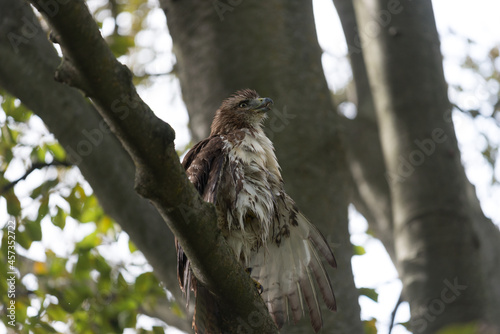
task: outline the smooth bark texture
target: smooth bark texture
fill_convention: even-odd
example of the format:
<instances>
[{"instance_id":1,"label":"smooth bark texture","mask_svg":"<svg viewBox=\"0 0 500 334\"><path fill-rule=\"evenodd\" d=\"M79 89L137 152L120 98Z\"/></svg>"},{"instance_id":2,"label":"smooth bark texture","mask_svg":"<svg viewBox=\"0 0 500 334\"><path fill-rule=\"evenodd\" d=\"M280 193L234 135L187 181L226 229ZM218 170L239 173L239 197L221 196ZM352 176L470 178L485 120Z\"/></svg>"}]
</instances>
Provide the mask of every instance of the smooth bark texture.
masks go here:
<instances>
[{"instance_id":1,"label":"smooth bark texture","mask_svg":"<svg viewBox=\"0 0 500 334\"><path fill-rule=\"evenodd\" d=\"M57 67L60 63L60 59L34 14L32 9L26 2L14 0L0 0L0 86L11 94L17 97L29 108L41 118L69 154L68 160L77 166L91 186L105 212L109 215L125 230L153 267L157 276L183 305L182 298L175 273L176 261L173 236L160 215L151 203L137 194L134 189L134 165L128 154L113 134L109 130L95 108L77 90L56 82L53 77ZM187 331L191 328L190 322L180 318L172 313L166 312L162 318L170 324Z\"/></svg>"},{"instance_id":2,"label":"smooth bark texture","mask_svg":"<svg viewBox=\"0 0 500 334\"><path fill-rule=\"evenodd\" d=\"M379 1L370 2L355 0L354 5L364 53L364 57L374 101L391 194L397 264L404 286L405 298L410 302L413 330L418 333L433 333L454 323L477 322L498 325L498 288L490 278L498 274L498 256L489 254L494 250L497 255L498 230L484 218L472 190L465 177L450 115L451 110L447 95L447 87L444 79L439 42L430 1L409 2Z\"/></svg>"},{"instance_id":3,"label":"smooth bark texture","mask_svg":"<svg viewBox=\"0 0 500 334\"><path fill-rule=\"evenodd\" d=\"M235 333L244 321L255 315L260 317L259 323L252 323L256 331L267 333L276 332L276 328L254 286L248 275L239 264L217 229L214 207L203 202L185 175L173 146L174 132L168 125L157 118L138 96L131 82L130 72L116 60L100 35L97 27L83 1L73 1L66 3L57 3L55 7L49 7L44 3L33 1L33 5L44 13L54 30L52 38L60 44L63 50L64 60L56 73L57 79L84 90L98 107L100 112L131 156L136 166L136 189L144 196L150 199L167 222L193 263L193 268L198 279L209 287L224 303L224 307L231 310L232 319L227 319L227 331ZM224 280L224 286L218 283Z\"/></svg>"},{"instance_id":4,"label":"smooth bark texture","mask_svg":"<svg viewBox=\"0 0 500 334\"><path fill-rule=\"evenodd\" d=\"M233 2L213 1L201 2L189 0L177 1L164 0L160 3L167 16L167 23L174 42L174 50L177 59L176 72L180 79L184 98L190 115L190 123L195 141L204 138L208 133L213 114L223 98L240 88L254 88L263 96L272 98L276 104L273 113L266 123L267 132L275 146L278 159L282 168L287 191L306 215L323 232L332 247L339 264L337 270L329 270L340 310L335 314L324 308L324 333L363 333L359 316L358 293L354 285L351 267L352 248L347 227L348 182L349 177L339 136L339 120L334 110L321 65L321 51L318 45L310 1L277 0L261 2ZM308 333L313 331L305 319L295 326L291 325L283 329L283 333Z\"/></svg>"},{"instance_id":5,"label":"smooth bark texture","mask_svg":"<svg viewBox=\"0 0 500 334\"><path fill-rule=\"evenodd\" d=\"M356 103L357 115L355 120L343 119L343 125L344 129L343 133L346 145L347 159L352 177L354 190L352 200L357 210L367 219L370 229L383 244L391 258L395 263L392 210L391 196L385 175L386 170L380 143L378 127L376 121L373 99L366 71L361 43L352 0L333 0L334 4L340 18L348 49L355 87L355 100L350 102Z\"/></svg>"}]
</instances>

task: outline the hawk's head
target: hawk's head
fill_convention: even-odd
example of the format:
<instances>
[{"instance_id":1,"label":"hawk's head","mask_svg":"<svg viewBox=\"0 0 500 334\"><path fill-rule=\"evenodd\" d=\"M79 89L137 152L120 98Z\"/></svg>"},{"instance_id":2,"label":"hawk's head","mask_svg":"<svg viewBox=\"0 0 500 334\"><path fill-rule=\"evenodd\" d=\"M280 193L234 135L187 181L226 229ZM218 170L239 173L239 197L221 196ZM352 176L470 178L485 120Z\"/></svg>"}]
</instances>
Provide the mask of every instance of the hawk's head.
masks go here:
<instances>
[{"instance_id":1,"label":"hawk's head","mask_svg":"<svg viewBox=\"0 0 500 334\"><path fill-rule=\"evenodd\" d=\"M263 120L267 117L267 113L271 108L273 101L269 98L261 98L254 89L244 89L236 92L230 97L224 100L219 108L216 112L211 128L211 135L228 133L232 131L244 128L256 128L260 127Z\"/></svg>"}]
</instances>

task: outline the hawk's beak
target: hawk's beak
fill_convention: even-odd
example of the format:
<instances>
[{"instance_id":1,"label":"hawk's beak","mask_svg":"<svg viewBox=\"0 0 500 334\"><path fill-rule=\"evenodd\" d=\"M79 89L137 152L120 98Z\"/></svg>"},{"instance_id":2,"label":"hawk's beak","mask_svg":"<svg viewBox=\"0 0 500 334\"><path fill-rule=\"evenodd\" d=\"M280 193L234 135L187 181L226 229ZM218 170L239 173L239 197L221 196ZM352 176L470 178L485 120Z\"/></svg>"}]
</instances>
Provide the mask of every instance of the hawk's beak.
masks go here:
<instances>
[{"instance_id":1,"label":"hawk's beak","mask_svg":"<svg viewBox=\"0 0 500 334\"><path fill-rule=\"evenodd\" d=\"M259 111L266 112L270 110L273 104L273 100L269 98L265 97L267 98L258 98L253 101L255 101L257 105L253 108L255 111Z\"/></svg>"}]
</instances>

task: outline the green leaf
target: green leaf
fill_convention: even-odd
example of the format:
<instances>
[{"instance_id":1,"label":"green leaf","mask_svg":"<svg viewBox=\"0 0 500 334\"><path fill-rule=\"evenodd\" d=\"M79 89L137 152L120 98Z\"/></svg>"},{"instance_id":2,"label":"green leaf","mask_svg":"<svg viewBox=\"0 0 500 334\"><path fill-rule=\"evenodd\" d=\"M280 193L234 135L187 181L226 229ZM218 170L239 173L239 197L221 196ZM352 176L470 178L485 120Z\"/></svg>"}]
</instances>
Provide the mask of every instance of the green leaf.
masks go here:
<instances>
[{"instance_id":1,"label":"green leaf","mask_svg":"<svg viewBox=\"0 0 500 334\"><path fill-rule=\"evenodd\" d=\"M17 138L19 137L20 132L7 126L8 132L10 136L11 142L13 144L15 144L17 142Z\"/></svg>"},{"instance_id":2,"label":"green leaf","mask_svg":"<svg viewBox=\"0 0 500 334\"><path fill-rule=\"evenodd\" d=\"M44 195L48 194L50 190L59 184L59 180L57 178L55 179L48 180L44 182L38 187L33 190L30 196L31 198L35 199L42 195Z\"/></svg>"},{"instance_id":3,"label":"green leaf","mask_svg":"<svg viewBox=\"0 0 500 334\"><path fill-rule=\"evenodd\" d=\"M172 312L172 313L181 318L185 318L186 316L185 312L184 312L183 308L180 307L178 303L174 302L171 306L170 308Z\"/></svg>"},{"instance_id":4,"label":"green leaf","mask_svg":"<svg viewBox=\"0 0 500 334\"><path fill-rule=\"evenodd\" d=\"M93 266L100 274L97 281L97 286L99 293L99 299L106 299L110 297L111 292L112 288L111 273L112 270L110 266L107 262L105 258L100 255L96 255L93 260Z\"/></svg>"},{"instance_id":5,"label":"green leaf","mask_svg":"<svg viewBox=\"0 0 500 334\"><path fill-rule=\"evenodd\" d=\"M358 289L360 295L363 295L371 299L376 302L378 302L378 294L375 289L362 287Z\"/></svg>"},{"instance_id":6,"label":"green leaf","mask_svg":"<svg viewBox=\"0 0 500 334\"><path fill-rule=\"evenodd\" d=\"M480 326L473 322L469 322L471 323L464 324L460 324L452 325L448 326L441 330L436 333L439 334L474 334L481 333Z\"/></svg>"},{"instance_id":7,"label":"green leaf","mask_svg":"<svg viewBox=\"0 0 500 334\"><path fill-rule=\"evenodd\" d=\"M30 156L33 163L40 162L44 163L45 161L46 163L46 155L47 151L45 147L37 146L33 148L33 149Z\"/></svg>"},{"instance_id":8,"label":"green leaf","mask_svg":"<svg viewBox=\"0 0 500 334\"><path fill-rule=\"evenodd\" d=\"M47 307L46 311L51 321L59 321L66 322L67 317L67 313L63 310L63 308L56 304L51 304Z\"/></svg>"},{"instance_id":9,"label":"green leaf","mask_svg":"<svg viewBox=\"0 0 500 334\"><path fill-rule=\"evenodd\" d=\"M94 261L95 259L94 264L95 269L101 273L101 277L105 276L109 276L111 272L111 268L105 258L100 255L96 255Z\"/></svg>"},{"instance_id":10,"label":"green leaf","mask_svg":"<svg viewBox=\"0 0 500 334\"><path fill-rule=\"evenodd\" d=\"M25 224L26 232L29 237L32 241L41 241L42 237L42 232L41 225L39 221L34 221L26 220Z\"/></svg>"},{"instance_id":11,"label":"green leaf","mask_svg":"<svg viewBox=\"0 0 500 334\"><path fill-rule=\"evenodd\" d=\"M118 314L118 321L120 328L120 329L129 328L131 327L134 328L136 324L136 318L137 320L136 314L135 312L127 311L123 311Z\"/></svg>"},{"instance_id":12,"label":"green leaf","mask_svg":"<svg viewBox=\"0 0 500 334\"><path fill-rule=\"evenodd\" d=\"M75 278L80 279L85 279L90 277L90 271L92 268L91 261L91 257L89 252L80 252L78 258L76 265L74 270Z\"/></svg>"},{"instance_id":13,"label":"green leaf","mask_svg":"<svg viewBox=\"0 0 500 334\"><path fill-rule=\"evenodd\" d=\"M377 332L376 323L376 319L372 318L369 320L363 320L363 322L364 330L365 334L376 334Z\"/></svg>"},{"instance_id":14,"label":"green leaf","mask_svg":"<svg viewBox=\"0 0 500 334\"><path fill-rule=\"evenodd\" d=\"M106 234L109 230L114 228L114 224L112 219L109 216L105 215L101 208L100 207L101 212L101 216L97 220L97 231L103 234Z\"/></svg>"},{"instance_id":15,"label":"green leaf","mask_svg":"<svg viewBox=\"0 0 500 334\"><path fill-rule=\"evenodd\" d=\"M50 260L49 275L51 277L58 277L63 275L66 274L66 267L67 259L57 257L52 253L46 252L47 256Z\"/></svg>"},{"instance_id":16,"label":"green leaf","mask_svg":"<svg viewBox=\"0 0 500 334\"><path fill-rule=\"evenodd\" d=\"M135 285L135 291L139 293L146 293L151 289L152 285L157 283L155 278L154 276L151 272L147 272L140 275L136 278Z\"/></svg>"},{"instance_id":17,"label":"green leaf","mask_svg":"<svg viewBox=\"0 0 500 334\"><path fill-rule=\"evenodd\" d=\"M26 322L27 314L27 309L28 305L22 301L16 300L16 322L19 323L23 324Z\"/></svg>"},{"instance_id":18,"label":"green leaf","mask_svg":"<svg viewBox=\"0 0 500 334\"><path fill-rule=\"evenodd\" d=\"M58 206L57 207L57 211L56 215L51 218L52 223L56 226L62 229L64 229L66 221L67 215L65 211Z\"/></svg>"},{"instance_id":19,"label":"green leaf","mask_svg":"<svg viewBox=\"0 0 500 334\"><path fill-rule=\"evenodd\" d=\"M3 194L1 195L6 198L7 202L7 210L8 214L9 214L16 217L20 215L21 211L21 205L19 200L13 190L14 189L10 189L10 190Z\"/></svg>"},{"instance_id":20,"label":"green leaf","mask_svg":"<svg viewBox=\"0 0 500 334\"><path fill-rule=\"evenodd\" d=\"M44 322L40 321L40 318L36 317L37 318L31 317L30 320L31 323L34 323L36 318L36 325L35 327L34 325L32 329L33 333L34 334L40 334L53 333L57 333L57 332L53 327L48 324Z\"/></svg>"},{"instance_id":21,"label":"green leaf","mask_svg":"<svg viewBox=\"0 0 500 334\"><path fill-rule=\"evenodd\" d=\"M4 101L2 104L3 109L6 113L6 115L11 117L17 122L26 122L30 118L32 114L24 105L19 103L19 100L11 96L4 96Z\"/></svg>"},{"instance_id":22,"label":"green leaf","mask_svg":"<svg viewBox=\"0 0 500 334\"><path fill-rule=\"evenodd\" d=\"M16 233L16 242L22 247L27 250L28 249L30 248L32 241L27 232L27 230L23 231L24 232L18 231Z\"/></svg>"},{"instance_id":23,"label":"green leaf","mask_svg":"<svg viewBox=\"0 0 500 334\"><path fill-rule=\"evenodd\" d=\"M128 245L130 253L133 253L138 250L134 243L130 240L129 239Z\"/></svg>"},{"instance_id":24,"label":"green leaf","mask_svg":"<svg viewBox=\"0 0 500 334\"><path fill-rule=\"evenodd\" d=\"M65 311L69 313L73 313L80 308L81 304L89 295L84 289L67 288L63 290L56 294L59 300L59 304Z\"/></svg>"},{"instance_id":25,"label":"green leaf","mask_svg":"<svg viewBox=\"0 0 500 334\"><path fill-rule=\"evenodd\" d=\"M357 245L353 245L353 249L354 255L362 255L366 254L366 251L364 247Z\"/></svg>"},{"instance_id":26,"label":"green leaf","mask_svg":"<svg viewBox=\"0 0 500 334\"><path fill-rule=\"evenodd\" d=\"M124 290L124 291L128 290L129 286L129 285L126 281L121 273L119 273L117 279L117 287L120 289Z\"/></svg>"},{"instance_id":27,"label":"green leaf","mask_svg":"<svg viewBox=\"0 0 500 334\"><path fill-rule=\"evenodd\" d=\"M133 47L135 44L134 40L134 36L124 36L115 34L115 35L109 37L109 44L110 48L116 57L119 57L127 53L129 48Z\"/></svg>"},{"instance_id":28,"label":"green leaf","mask_svg":"<svg viewBox=\"0 0 500 334\"><path fill-rule=\"evenodd\" d=\"M153 326L152 329L153 334L164 334L165 332L166 331L162 328L164 327L158 326Z\"/></svg>"},{"instance_id":29,"label":"green leaf","mask_svg":"<svg viewBox=\"0 0 500 334\"><path fill-rule=\"evenodd\" d=\"M93 195L88 197L84 204L82 208L82 213L80 217L80 221L83 223L90 222L95 222L104 214L102 209L99 205L96 196L93 196Z\"/></svg>"},{"instance_id":30,"label":"green leaf","mask_svg":"<svg viewBox=\"0 0 500 334\"><path fill-rule=\"evenodd\" d=\"M66 153L62 146L57 142L55 142L46 145L48 151L53 155L56 160L60 161L64 161L66 158Z\"/></svg>"},{"instance_id":31,"label":"green leaf","mask_svg":"<svg viewBox=\"0 0 500 334\"><path fill-rule=\"evenodd\" d=\"M86 199L87 197L83 189L80 184L76 184L74 188L72 190L69 196L65 197L65 199L68 203L70 206L70 216L76 219L77 220L79 220L82 212L83 203Z\"/></svg>"},{"instance_id":32,"label":"green leaf","mask_svg":"<svg viewBox=\"0 0 500 334\"><path fill-rule=\"evenodd\" d=\"M396 324L399 325L403 326L406 330L410 331L411 328L410 321L405 321L407 322L401 322Z\"/></svg>"},{"instance_id":33,"label":"green leaf","mask_svg":"<svg viewBox=\"0 0 500 334\"><path fill-rule=\"evenodd\" d=\"M49 205L48 207L49 201L49 197L46 193L45 196L43 196L40 202L40 206L38 210L38 215L36 221L36 222L40 223L42 219L46 216L49 210Z\"/></svg>"},{"instance_id":34,"label":"green leaf","mask_svg":"<svg viewBox=\"0 0 500 334\"><path fill-rule=\"evenodd\" d=\"M102 239L98 236L97 232L93 232L85 237L84 239L76 244L75 251L79 253L89 251L89 250L94 248L100 244Z\"/></svg>"}]
</instances>

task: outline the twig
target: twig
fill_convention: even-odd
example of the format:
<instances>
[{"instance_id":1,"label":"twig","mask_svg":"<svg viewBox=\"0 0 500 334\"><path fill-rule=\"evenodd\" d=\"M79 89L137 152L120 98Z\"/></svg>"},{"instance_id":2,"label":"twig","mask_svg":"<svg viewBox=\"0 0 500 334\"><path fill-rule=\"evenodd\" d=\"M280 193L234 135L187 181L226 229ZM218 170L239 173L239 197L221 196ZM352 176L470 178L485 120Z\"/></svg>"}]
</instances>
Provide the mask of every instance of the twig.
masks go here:
<instances>
[{"instance_id":1,"label":"twig","mask_svg":"<svg viewBox=\"0 0 500 334\"><path fill-rule=\"evenodd\" d=\"M394 326L395 317L398 309L400 305L403 301L402 294L402 292L401 292L398 300L395 306L393 312L392 310L390 325L388 330L388 334L392 334L391 333Z\"/></svg>"},{"instance_id":2,"label":"twig","mask_svg":"<svg viewBox=\"0 0 500 334\"><path fill-rule=\"evenodd\" d=\"M0 193L1 194L5 193L12 188L18 183L21 181L26 179L33 171L47 167L54 166L63 166L68 167L72 166L71 162L54 160L53 162L49 163L43 163L41 162L33 163L30 169L27 170L25 174L16 180L13 181L4 186L1 190Z\"/></svg>"}]
</instances>

